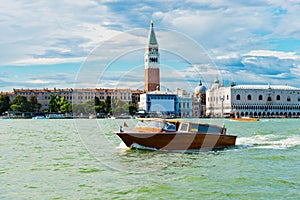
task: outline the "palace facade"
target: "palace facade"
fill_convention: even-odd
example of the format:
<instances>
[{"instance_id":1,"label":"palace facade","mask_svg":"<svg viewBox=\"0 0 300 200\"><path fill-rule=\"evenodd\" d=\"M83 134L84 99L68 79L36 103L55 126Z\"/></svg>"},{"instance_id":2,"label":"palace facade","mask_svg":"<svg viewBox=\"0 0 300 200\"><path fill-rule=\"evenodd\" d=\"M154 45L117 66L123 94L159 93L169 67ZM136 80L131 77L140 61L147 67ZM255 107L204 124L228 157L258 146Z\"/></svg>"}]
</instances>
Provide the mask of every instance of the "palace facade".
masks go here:
<instances>
[{"instance_id":1,"label":"palace facade","mask_svg":"<svg viewBox=\"0 0 300 200\"><path fill-rule=\"evenodd\" d=\"M206 116L213 117L231 116L240 117L300 117L300 88L297 88L286 85L237 85L233 82L230 86L226 87L217 80L206 92Z\"/></svg>"}]
</instances>

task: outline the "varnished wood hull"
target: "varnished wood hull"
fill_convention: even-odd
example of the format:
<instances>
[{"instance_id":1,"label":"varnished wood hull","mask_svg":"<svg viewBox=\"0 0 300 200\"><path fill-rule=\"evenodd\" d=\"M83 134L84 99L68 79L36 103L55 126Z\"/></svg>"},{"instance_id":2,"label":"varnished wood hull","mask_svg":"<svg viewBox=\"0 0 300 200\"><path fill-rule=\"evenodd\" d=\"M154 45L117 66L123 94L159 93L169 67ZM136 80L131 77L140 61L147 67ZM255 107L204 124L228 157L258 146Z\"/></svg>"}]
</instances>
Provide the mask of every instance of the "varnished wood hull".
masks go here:
<instances>
[{"instance_id":1,"label":"varnished wood hull","mask_svg":"<svg viewBox=\"0 0 300 200\"><path fill-rule=\"evenodd\" d=\"M209 149L222 147L235 146L236 136L230 135L211 134L193 133L180 133L176 132L170 133L147 133L131 132L133 133L125 132L121 132L116 134L122 139L126 146L131 148L133 144L137 144L149 148L153 148L159 150L192 150Z\"/></svg>"}]
</instances>

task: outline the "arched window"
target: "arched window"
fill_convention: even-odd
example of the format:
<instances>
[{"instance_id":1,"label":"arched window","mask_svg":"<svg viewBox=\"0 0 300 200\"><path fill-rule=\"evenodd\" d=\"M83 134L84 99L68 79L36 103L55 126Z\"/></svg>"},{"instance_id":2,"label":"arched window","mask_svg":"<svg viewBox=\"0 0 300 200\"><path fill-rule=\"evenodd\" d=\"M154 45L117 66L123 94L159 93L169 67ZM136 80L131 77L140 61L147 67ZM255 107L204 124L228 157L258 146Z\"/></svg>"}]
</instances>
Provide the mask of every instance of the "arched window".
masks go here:
<instances>
[{"instance_id":1,"label":"arched window","mask_svg":"<svg viewBox=\"0 0 300 200\"><path fill-rule=\"evenodd\" d=\"M261 95L259 95L259 100L263 100L263 96Z\"/></svg>"},{"instance_id":2,"label":"arched window","mask_svg":"<svg viewBox=\"0 0 300 200\"><path fill-rule=\"evenodd\" d=\"M241 98L239 94L236 96L236 100L240 100Z\"/></svg>"},{"instance_id":3,"label":"arched window","mask_svg":"<svg viewBox=\"0 0 300 200\"><path fill-rule=\"evenodd\" d=\"M288 96L287 99L288 102L292 101L291 100L290 96Z\"/></svg>"},{"instance_id":4,"label":"arched window","mask_svg":"<svg viewBox=\"0 0 300 200\"><path fill-rule=\"evenodd\" d=\"M298 98L298 102L300 102L300 95Z\"/></svg>"},{"instance_id":5,"label":"arched window","mask_svg":"<svg viewBox=\"0 0 300 200\"><path fill-rule=\"evenodd\" d=\"M251 96L250 94L247 96L247 100L251 100Z\"/></svg>"},{"instance_id":6,"label":"arched window","mask_svg":"<svg viewBox=\"0 0 300 200\"><path fill-rule=\"evenodd\" d=\"M277 95L276 97L276 101L277 99L279 102L280 98L280 95Z\"/></svg>"},{"instance_id":7,"label":"arched window","mask_svg":"<svg viewBox=\"0 0 300 200\"><path fill-rule=\"evenodd\" d=\"M271 99L270 95L267 99L267 101L272 101L272 97Z\"/></svg>"},{"instance_id":8,"label":"arched window","mask_svg":"<svg viewBox=\"0 0 300 200\"><path fill-rule=\"evenodd\" d=\"M229 100L229 95L227 95L227 100ZM299 102L299 98L300 98L299 96L298 100Z\"/></svg>"}]
</instances>

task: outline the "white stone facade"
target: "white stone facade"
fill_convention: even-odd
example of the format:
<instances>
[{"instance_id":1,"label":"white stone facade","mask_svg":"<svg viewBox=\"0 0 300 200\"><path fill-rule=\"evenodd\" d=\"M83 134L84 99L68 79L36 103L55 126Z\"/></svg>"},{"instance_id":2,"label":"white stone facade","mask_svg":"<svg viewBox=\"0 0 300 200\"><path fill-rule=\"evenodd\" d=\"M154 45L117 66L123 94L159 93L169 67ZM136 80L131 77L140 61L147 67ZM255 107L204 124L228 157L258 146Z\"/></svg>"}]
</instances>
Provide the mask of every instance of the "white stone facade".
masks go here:
<instances>
[{"instance_id":1,"label":"white stone facade","mask_svg":"<svg viewBox=\"0 0 300 200\"><path fill-rule=\"evenodd\" d=\"M246 116L253 117L300 117L300 88L297 88L285 85L232 85L228 87L224 87L217 82L212 85L210 89L206 93L206 115L212 117L222 117L222 113L224 117L229 116L233 116L242 117Z\"/></svg>"},{"instance_id":2,"label":"white stone facade","mask_svg":"<svg viewBox=\"0 0 300 200\"><path fill-rule=\"evenodd\" d=\"M188 117L192 117L193 113L192 114L193 109L192 104L193 106L192 98L191 94L186 92L187 91L177 88L176 87L176 92L178 96L179 108L179 116L183 118Z\"/></svg>"}]
</instances>

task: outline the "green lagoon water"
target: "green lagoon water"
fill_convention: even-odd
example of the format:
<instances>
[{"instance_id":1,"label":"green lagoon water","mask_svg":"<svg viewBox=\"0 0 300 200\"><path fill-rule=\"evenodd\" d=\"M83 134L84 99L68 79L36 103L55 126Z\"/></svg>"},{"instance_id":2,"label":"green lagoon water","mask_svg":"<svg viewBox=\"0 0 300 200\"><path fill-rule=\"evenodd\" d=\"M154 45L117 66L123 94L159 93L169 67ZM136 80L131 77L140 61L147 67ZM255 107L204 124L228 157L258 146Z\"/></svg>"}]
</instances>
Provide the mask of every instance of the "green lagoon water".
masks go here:
<instances>
[{"instance_id":1,"label":"green lagoon water","mask_svg":"<svg viewBox=\"0 0 300 200\"><path fill-rule=\"evenodd\" d=\"M237 134L237 147L214 151L188 153L176 152L166 152L126 149L119 138L113 133L124 120L98 119L100 120L0 120L0 199L122 199L300 199L300 119L263 119L258 122L236 122L228 120L223 121L230 134ZM126 121L131 127L135 124L136 120L131 119ZM219 123L220 120L206 120L211 123Z\"/></svg>"}]
</instances>

